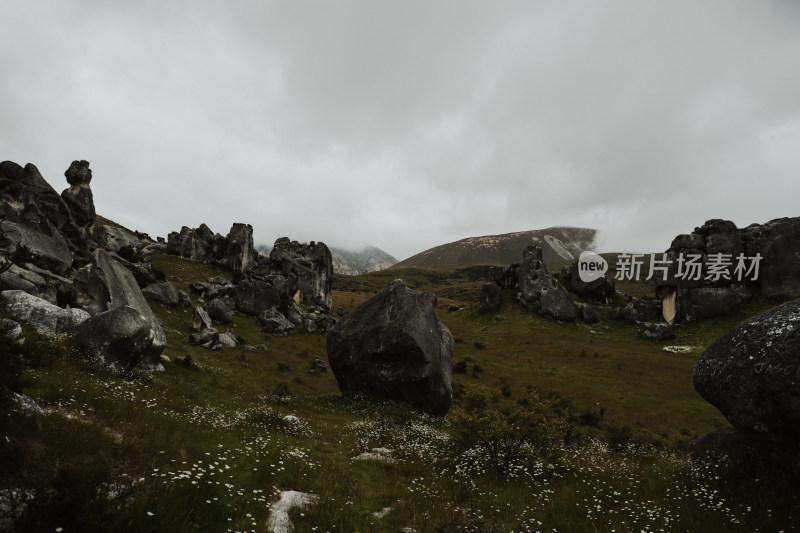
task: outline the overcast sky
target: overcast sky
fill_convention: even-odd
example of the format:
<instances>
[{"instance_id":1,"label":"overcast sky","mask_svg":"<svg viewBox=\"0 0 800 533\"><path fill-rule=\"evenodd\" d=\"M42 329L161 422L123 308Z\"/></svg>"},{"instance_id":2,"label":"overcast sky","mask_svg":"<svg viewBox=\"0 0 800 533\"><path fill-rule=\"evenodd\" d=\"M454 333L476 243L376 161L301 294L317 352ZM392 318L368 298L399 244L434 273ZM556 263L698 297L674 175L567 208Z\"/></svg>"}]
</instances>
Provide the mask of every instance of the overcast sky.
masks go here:
<instances>
[{"instance_id":1,"label":"overcast sky","mask_svg":"<svg viewBox=\"0 0 800 533\"><path fill-rule=\"evenodd\" d=\"M58 192L67 186L63 173L74 159L90 160L97 213L155 236L202 223L225 235L234 221L253 224L256 243L271 243L279 236L352 248L372 243L400 259L433 246L466 237L567 225L600 229L599 251L662 251L678 233L686 233L710 218L728 218L740 226L800 214L800 1L483 1L204 1L59 1L5 0L0 4L0 159L35 164Z\"/></svg>"}]
</instances>

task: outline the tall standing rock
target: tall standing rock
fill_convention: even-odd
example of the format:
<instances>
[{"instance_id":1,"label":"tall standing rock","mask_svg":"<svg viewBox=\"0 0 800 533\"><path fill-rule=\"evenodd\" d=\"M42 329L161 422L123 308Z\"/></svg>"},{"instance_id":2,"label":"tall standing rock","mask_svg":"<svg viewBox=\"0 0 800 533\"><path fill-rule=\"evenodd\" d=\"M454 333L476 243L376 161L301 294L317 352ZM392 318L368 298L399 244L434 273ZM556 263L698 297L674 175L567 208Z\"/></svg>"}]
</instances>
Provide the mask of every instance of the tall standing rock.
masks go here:
<instances>
[{"instance_id":1,"label":"tall standing rock","mask_svg":"<svg viewBox=\"0 0 800 533\"><path fill-rule=\"evenodd\" d=\"M382 398L408 403L420 410L438 416L443 416L449 410L452 400L452 379L451 370L454 348L454 340L448 328L435 313L437 298L434 294L408 289L401 280L395 280L352 312L343 317L328 333L327 350L330 363L342 393L359 392Z\"/></svg>"},{"instance_id":2,"label":"tall standing rock","mask_svg":"<svg viewBox=\"0 0 800 533\"><path fill-rule=\"evenodd\" d=\"M67 205L71 213L76 224L81 227L88 227L94 224L96 215L90 183L92 178L92 172L89 168L89 162L84 160L79 161L75 160L65 172L65 176L70 186L61 193L61 197Z\"/></svg>"},{"instance_id":3,"label":"tall standing rock","mask_svg":"<svg viewBox=\"0 0 800 533\"><path fill-rule=\"evenodd\" d=\"M574 321L576 317L575 311L568 292L554 277L549 274L545 265L542 260L542 249L535 245L530 245L523 251L523 261L518 270L518 302L533 311L562 321Z\"/></svg>"},{"instance_id":4,"label":"tall standing rock","mask_svg":"<svg viewBox=\"0 0 800 533\"><path fill-rule=\"evenodd\" d=\"M160 355L166 345L166 335L160 322L153 313L139 287L133 274L110 254L97 249L90 257L90 263L76 272L73 286L77 305L94 315L123 306L129 306L145 317L153 331L153 341L141 359L142 366L149 368L161 368Z\"/></svg>"},{"instance_id":5,"label":"tall standing rock","mask_svg":"<svg viewBox=\"0 0 800 533\"><path fill-rule=\"evenodd\" d=\"M225 267L240 275L251 265L255 258L255 253L253 239L253 229L250 224L234 223L225 240L226 246L225 252L222 261Z\"/></svg>"},{"instance_id":6,"label":"tall standing rock","mask_svg":"<svg viewBox=\"0 0 800 533\"><path fill-rule=\"evenodd\" d=\"M330 250L324 243L312 241L308 244L300 244L296 241L292 241L286 236L275 241L269 259L272 273L282 275L287 281L287 289L293 293L298 290L300 300L316 304L326 309L330 309L332 304L333 263Z\"/></svg>"}]
</instances>

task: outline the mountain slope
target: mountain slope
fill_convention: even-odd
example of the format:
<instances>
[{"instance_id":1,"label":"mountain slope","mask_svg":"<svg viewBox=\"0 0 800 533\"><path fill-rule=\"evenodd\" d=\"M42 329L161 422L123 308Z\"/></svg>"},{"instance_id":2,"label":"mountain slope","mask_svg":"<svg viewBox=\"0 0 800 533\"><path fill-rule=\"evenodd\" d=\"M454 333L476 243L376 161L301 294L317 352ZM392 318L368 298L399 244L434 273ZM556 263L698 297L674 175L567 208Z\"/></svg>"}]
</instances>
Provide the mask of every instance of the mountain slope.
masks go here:
<instances>
[{"instance_id":1,"label":"mountain slope","mask_svg":"<svg viewBox=\"0 0 800 533\"><path fill-rule=\"evenodd\" d=\"M593 248L597 230L582 228L554 227L545 229L469 238L431 248L396 264L395 267L445 268L481 265L505 266L511 263L521 261L522 252L528 245L537 244L542 248L544 261L548 263L574 259L583 251Z\"/></svg>"},{"instance_id":2,"label":"mountain slope","mask_svg":"<svg viewBox=\"0 0 800 533\"><path fill-rule=\"evenodd\" d=\"M397 259L377 247L369 246L361 251L355 252L338 248L330 248L332 255L334 272L337 274L350 275L357 275L386 269L397 263Z\"/></svg>"}]
</instances>

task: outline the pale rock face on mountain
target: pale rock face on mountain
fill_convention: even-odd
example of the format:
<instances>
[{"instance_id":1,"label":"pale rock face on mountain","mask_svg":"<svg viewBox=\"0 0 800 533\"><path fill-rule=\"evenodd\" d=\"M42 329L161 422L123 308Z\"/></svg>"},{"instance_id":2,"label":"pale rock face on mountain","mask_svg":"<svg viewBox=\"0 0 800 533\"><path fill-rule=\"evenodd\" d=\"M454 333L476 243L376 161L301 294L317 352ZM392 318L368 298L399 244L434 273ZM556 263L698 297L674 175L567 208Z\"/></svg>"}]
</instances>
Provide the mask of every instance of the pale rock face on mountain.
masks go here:
<instances>
[{"instance_id":1,"label":"pale rock face on mountain","mask_svg":"<svg viewBox=\"0 0 800 533\"><path fill-rule=\"evenodd\" d=\"M349 275L358 275L386 269L397 263L397 259L377 247L369 246L358 252L349 251L339 248L331 248L334 272L338 274Z\"/></svg>"}]
</instances>

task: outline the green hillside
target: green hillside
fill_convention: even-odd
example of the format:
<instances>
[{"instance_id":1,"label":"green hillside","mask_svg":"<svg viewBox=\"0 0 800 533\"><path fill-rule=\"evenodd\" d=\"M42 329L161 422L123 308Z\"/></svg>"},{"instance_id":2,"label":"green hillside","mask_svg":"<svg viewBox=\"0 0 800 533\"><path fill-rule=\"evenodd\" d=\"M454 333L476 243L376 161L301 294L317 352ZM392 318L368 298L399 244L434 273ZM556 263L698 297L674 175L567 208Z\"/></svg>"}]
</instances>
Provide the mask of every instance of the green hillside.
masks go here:
<instances>
[{"instance_id":1,"label":"green hillside","mask_svg":"<svg viewBox=\"0 0 800 533\"><path fill-rule=\"evenodd\" d=\"M3 407L0 464L15 466L0 469L0 487L35 490L28 511L15 523L19 531L262 531L278 491L290 489L313 492L321 498L317 505L290 513L297 531L543 531L786 531L798 523L797 492L771 478L737 481L716 465L690 462L685 451L688 441L728 422L696 393L691 385L692 366L704 347L737 322L772 305L758 299L734 316L679 326L672 344L695 346L693 353L678 355L662 351L663 343L639 340L633 325L603 321L593 326L557 323L518 307L508 291L498 317L477 314L475 292L485 280L488 267L448 270L402 269L353 277L335 276L334 306L352 309L395 277L439 295L439 313L455 337L454 379L455 405L444 419L430 419L393 404L341 395L331 372L309 372L313 359L327 360L324 335L295 332L283 338L263 332L254 319L234 312L234 332L252 345L265 343L267 352L232 349L212 351L187 344L192 309L152 306L168 334L167 356L192 355L198 370L169 363L163 373L135 371L126 376L110 375L87 365L66 340L45 340L26 328L25 363L3 357L3 379L22 378L21 389L47 411L43 417L27 417ZM179 276L178 289L222 272L166 254L153 254L153 264L168 276ZM353 459L362 452L379 447L390 448L394 462ZM283 415L297 415L302 425L295 430L281 423ZM454 301L468 306L457 312L446 312L446 304Z\"/></svg>"}]
</instances>

